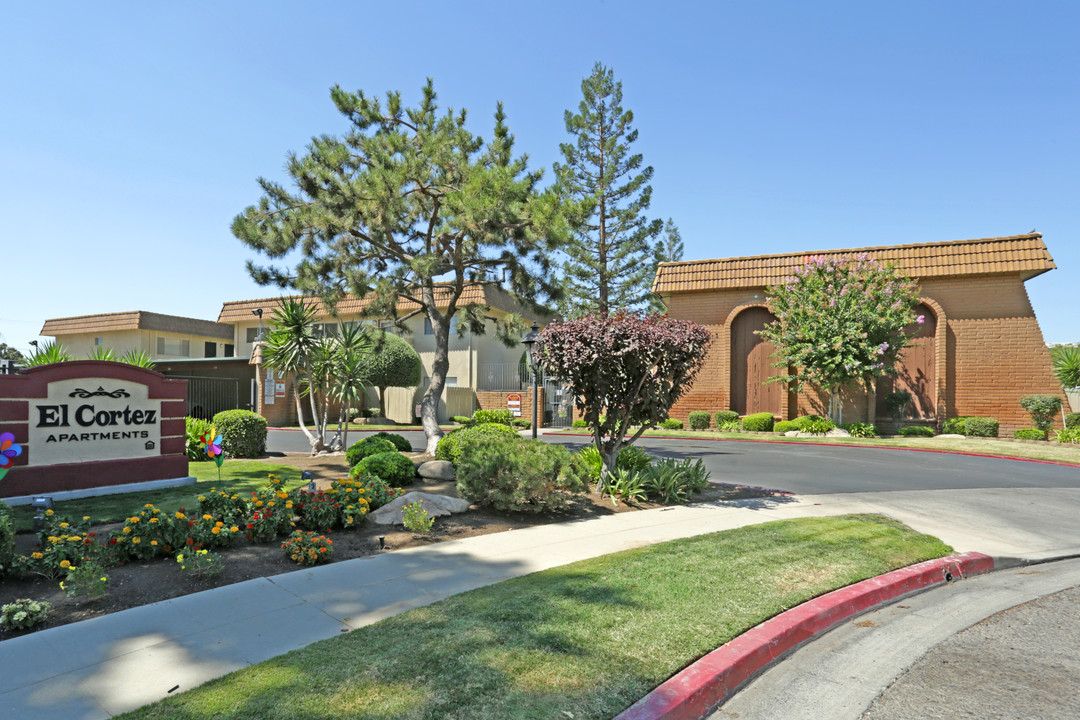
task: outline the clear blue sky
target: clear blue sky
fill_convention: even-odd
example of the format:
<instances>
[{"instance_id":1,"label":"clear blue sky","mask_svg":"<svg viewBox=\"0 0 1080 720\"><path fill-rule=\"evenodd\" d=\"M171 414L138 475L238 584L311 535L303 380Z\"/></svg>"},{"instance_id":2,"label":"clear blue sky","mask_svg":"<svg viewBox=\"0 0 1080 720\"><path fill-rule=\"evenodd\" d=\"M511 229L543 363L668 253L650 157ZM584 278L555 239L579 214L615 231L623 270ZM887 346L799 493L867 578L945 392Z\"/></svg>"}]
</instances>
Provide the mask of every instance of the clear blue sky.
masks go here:
<instances>
[{"instance_id":1,"label":"clear blue sky","mask_svg":"<svg viewBox=\"0 0 1080 720\"><path fill-rule=\"evenodd\" d=\"M536 3L355 2L21 3L7 5L0 27L0 242L3 264L0 340L25 350L46 318L139 309L215 320L223 301L277 295L247 278L243 262L253 256L229 232L230 219L258 198L257 176L281 178L287 151L302 151L312 135L345 131L327 96L332 84L372 93L399 90L414 103L427 76L433 77L443 106L467 107L476 132L489 137L495 101L504 100L518 149L548 171L566 137L562 113L580 100L580 82L598 59L614 69L641 135L636 148L655 169L652 215L676 220L689 259L947 240L1042 232L1059 269L1029 281L1028 290L1048 342L1080 342L1076 289L1080 282L1080 162L1080 4L1073 2L755 2L639 3L578 1Z\"/></svg>"}]
</instances>

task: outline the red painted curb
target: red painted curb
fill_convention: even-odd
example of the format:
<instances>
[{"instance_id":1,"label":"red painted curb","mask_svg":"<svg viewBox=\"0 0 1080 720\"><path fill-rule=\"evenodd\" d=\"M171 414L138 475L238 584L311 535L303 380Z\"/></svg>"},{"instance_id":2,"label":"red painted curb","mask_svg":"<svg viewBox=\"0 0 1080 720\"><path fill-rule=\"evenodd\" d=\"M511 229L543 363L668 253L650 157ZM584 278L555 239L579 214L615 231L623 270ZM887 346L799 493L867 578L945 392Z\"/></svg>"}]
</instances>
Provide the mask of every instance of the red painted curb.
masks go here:
<instances>
[{"instance_id":1,"label":"red painted curb","mask_svg":"<svg viewBox=\"0 0 1080 720\"><path fill-rule=\"evenodd\" d=\"M764 622L696 661L617 716L614 720L698 720L711 712L747 681L781 657L809 640L858 614L910 593L946 582L946 572L960 577L992 571L994 559L980 553L964 553L912 565L832 592L809 601Z\"/></svg>"},{"instance_id":2,"label":"red painted curb","mask_svg":"<svg viewBox=\"0 0 1080 720\"><path fill-rule=\"evenodd\" d=\"M719 438L706 438L687 435L677 436L641 436L646 439L654 439L691 440L707 442L766 443L805 446L839 447L905 451L944 454L950 454L993 459L1004 459L1025 462L1080 468L1080 463L1074 463L1016 456L974 452L968 451L927 448L884 446L865 444L797 442L786 440ZM559 435L574 437L593 437L588 434L559 432Z\"/></svg>"}]
</instances>

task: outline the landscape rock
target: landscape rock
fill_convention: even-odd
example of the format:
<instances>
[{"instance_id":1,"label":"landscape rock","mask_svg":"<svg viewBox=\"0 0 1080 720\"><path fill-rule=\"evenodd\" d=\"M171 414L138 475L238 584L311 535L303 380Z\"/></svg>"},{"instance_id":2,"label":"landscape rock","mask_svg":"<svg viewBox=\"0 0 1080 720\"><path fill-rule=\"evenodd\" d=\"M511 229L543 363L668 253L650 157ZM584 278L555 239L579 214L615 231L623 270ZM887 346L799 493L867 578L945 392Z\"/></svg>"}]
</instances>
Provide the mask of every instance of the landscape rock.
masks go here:
<instances>
[{"instance_id":1,"label":"landscape rock","mask_svg":"<svg viewBox=\"0 0 1080 720\"><path fill-rule=\"evenodd\" d=\"M800 435L800 431L796 430L788 430L790 431L785 431L784 434L787 437L797 437Z\"/></svg>"},{"instance_id":2,"label":"landscape rock","mask_svg":"<svg viewBox=\"0 0 1080 720\"><path fill-rule=\"evenodd\" d=\"M834 428L826 433L826 437L852 437L848 431L841 428Z\"/></svg>"},{"instance_id":3,"label":"landscape rock","mask_svg":"<svg viewBox=\"0 0 1080 720\"><path fill-rule=\"evenodd\" d=\"M937 439L965 439L965 436L960 434L941 434L934 437Z\"/></svg>"},{"instance_id":4,"label":"landscape rock","mask_svg":"<svg viewBox=\"0 0 1080 720\"><path fill-rule=\"evenodd\" d=\"M451 462L443 460L429 460L419 465L418 470L419 476L423 478L444 481L449 480L453 480L455 476L454 466Z\"/></svg>"},{"instance_id":5,"label":"landscape rock","mask_svg":"<svg viewBox=\"0 0 1080 720\"><path fill-rule=\"evenodd\" d=\"M368 517L376 524L385 525L395 524L400 525L404 523L402 508L406 505L422 500L424 508L429 516L437 517L468 511L470 504L467 500L437 494L414 491L400 497L370 513Z\"/></svg>"}]
</instances>

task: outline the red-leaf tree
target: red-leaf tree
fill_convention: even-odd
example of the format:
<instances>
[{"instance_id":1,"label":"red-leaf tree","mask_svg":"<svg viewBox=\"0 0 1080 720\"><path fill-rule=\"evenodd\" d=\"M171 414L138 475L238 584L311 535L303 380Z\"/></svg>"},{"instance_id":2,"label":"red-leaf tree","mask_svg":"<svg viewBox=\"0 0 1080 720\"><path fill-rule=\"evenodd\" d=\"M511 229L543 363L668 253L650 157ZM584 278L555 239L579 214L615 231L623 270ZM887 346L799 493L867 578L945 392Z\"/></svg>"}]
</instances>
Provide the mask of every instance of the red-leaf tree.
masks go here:
<instances>
[{"instance_id":1,"label":"red-leaf tree","mask_svg":"<svg viewBox=\"0 0 1080 720\"><path fill-rule=\"evenodd\" d=\"M537 343L539 362L549 374L570 385L578 409L593 430L594 442L605 463L597 491L602 488L606 475L614 469L619 452L639 438L643 432L667 418L671 407L689 388L702 365L712 339L708 330L699 324L654 314L644 315L622 311L609 315L588 315L578 319L552 323L540 334ZM635 426L637 430L627 439L630 428Z\"/></svg>"}]
</instances>

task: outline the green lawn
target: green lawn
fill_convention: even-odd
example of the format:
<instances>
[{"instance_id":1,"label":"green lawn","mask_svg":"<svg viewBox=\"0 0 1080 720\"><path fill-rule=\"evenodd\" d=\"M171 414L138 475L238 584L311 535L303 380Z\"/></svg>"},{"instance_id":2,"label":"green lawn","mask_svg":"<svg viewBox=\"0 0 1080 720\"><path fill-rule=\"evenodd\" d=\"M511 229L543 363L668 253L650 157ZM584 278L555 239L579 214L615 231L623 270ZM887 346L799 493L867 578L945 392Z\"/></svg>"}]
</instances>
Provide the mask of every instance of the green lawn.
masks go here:
<instances>
[{"instance_id":1,"label":"green lawn","mask_svg":"<svg viewBox=\"0 0 1080 720\"><path fill-rule=\"evenodd\" d=\"M991 438L942 439L934 438L799 438L759 433L723 433L715 431L649 430L642 437L668 437L714 439L753 440L757 441L857 445L872 447L889 447L914 448L1018 457L1080 464L1080 445L1074 444L1009 442ZM579 434L588 431L582 427L565 431Z\"/></svg>"},{"instance_id":2,"label":"green lawn","mask_svg":"<svg viewBox=\"0 0 1080 720\"><path fill-rule=\"evenodd\" d=\"M82 517L89 514L93 524L116 522L132 515L147 503L151 503L170 513L181 507L192 509L199 507L197 497L213 487L232 492L248 494L265 484L271 472L285 479L287 489L292 489L301 483L299 470L290 466L259 461L230 459L221 467L221 481L219 482L217 465L212 462L190 462L188 473L197 478L196 484L172 488L108 495L57 502L54 509L57 514ZM17 532L32 530L33 511L30 506L12 507Z\"/></svg>"},{"instance_id":3,"label":"green lawn","mask_svg":"<svg viewBox=\"0 0 1080 720\"><path fill-rule=\"evenodd\" d=\"M820 594L905 565L948 554L950 547L879 515L774 522L646 547L552 569L455 596L219 678L191 691L122 716L131 719L342 719L410 720L564 718L610 718L696 658L768 618Z\"/></svg>"}]
</instances>

